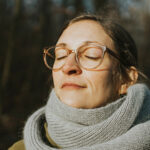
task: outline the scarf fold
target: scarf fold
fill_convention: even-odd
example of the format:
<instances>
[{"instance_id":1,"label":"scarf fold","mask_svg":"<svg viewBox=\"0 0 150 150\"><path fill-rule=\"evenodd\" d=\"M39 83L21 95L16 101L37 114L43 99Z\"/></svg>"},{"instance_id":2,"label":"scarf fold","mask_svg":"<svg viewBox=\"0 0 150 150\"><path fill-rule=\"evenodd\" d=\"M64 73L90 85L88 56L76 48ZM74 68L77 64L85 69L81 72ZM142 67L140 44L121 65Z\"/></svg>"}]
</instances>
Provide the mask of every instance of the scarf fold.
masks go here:
<instances>
[{"instance_id":1,"label":"scarf fold","mask_svg":"<svg viewBox=\"0 0 150 150\"><path fill-rule=\"evenodd\" d=\"M150 120L150 110L148 111L149 108L147 107L145 119L138 117L142 116L141 112L144 113L143 108L143 104L148 101L150 101L150 93L148 88L143 84L136 84L128 88L127 95L103 107L92 109L80 109L71 107L61 102L57 97L53 89L51 93L46 106L40 109L30 116L25 126L24 132L24 136L25 146L27 150L47 150L58 149L46 144L42 139L40 131L40 126L39 122L44 114L47 123L47 127L48 133L50 137L58 147L63 149L94 150L109 150L111 149L120 150L134 149L132 150L150 149ZM150 102L146 104L150 106Z\"/></svg>"}]
</instances>

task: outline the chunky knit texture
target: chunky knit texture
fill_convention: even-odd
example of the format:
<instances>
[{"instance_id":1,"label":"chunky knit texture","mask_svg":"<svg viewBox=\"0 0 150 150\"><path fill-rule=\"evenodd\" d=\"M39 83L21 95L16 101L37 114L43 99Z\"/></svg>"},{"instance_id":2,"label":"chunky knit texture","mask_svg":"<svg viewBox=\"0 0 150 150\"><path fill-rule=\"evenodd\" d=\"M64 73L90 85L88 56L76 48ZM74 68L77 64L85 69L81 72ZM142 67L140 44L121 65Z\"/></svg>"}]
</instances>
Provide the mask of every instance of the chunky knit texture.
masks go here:
<instances>
[{"instance_id":1,"label":"chunky knit texture","mask_svg":"<svg viewBox=\"0 0 150 150\"><path fill-rule=\"evenodd\" d=\"M48 127L47 127L49 135L53 141L57 144L60 149L75 150L113 150L111 149L120 150L150 150L150 92L148 88L143 84L135 84L128 89L127 95L103 107L92 109L83 109L73 108L63 103L59 100L55 94L53 89L49 98L46 106L40 109L30 116L25 126L24 133L24 138L26 150L48 150L57 149L47 144L43 141L40 129L41 124L40 123L42 118L45 116Z\"/></svg>"}]
</instances>

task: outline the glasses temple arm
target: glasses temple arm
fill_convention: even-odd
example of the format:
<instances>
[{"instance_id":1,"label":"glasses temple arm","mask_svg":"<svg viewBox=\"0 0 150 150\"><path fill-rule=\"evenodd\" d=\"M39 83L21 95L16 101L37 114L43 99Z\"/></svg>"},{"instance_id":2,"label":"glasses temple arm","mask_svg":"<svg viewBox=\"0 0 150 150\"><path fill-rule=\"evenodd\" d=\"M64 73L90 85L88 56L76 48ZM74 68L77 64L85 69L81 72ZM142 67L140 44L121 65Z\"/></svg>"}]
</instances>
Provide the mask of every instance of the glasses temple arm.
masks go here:
<instances>
[{"instance_id":1,"label":"glasses temple arm","mask_svg":"<svg viewBox=\"0 0 150 150\"><path fill-rule=\"evenodd\" d=\"M126 68L128 68L125 62L121 59L120 58L117 54L108 48L107 47L107 52L114 57L119 60L119 63L120 61L122 65Z\"/></svg>"},{"instance_id":2,"label":"glasses temple arm","mask_svg":"<svg viewBox=\"0 0 150 150\"><path fill-rule=\"evenodd\" d=\"M45 55L46 54L51 57L54 58L48 51L49 50L44 50L43 54Z\"/></svg>"}]
</instances>

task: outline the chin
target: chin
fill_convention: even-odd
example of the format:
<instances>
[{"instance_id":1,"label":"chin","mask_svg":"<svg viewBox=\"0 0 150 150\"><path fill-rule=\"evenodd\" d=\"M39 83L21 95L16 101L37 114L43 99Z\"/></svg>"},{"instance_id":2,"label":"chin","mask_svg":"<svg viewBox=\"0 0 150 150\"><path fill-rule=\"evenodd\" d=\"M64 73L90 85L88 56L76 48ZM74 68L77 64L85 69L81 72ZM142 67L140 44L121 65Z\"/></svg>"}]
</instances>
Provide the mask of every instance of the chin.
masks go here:
<instances>
[{"instance_id":1,"label":"chin","mask_svg":"<svg viewBox=\"0 0 150 150\"><path fill-rule=\"evenodd\" d=\"M64 97L59 99L65 104L72 107L77 108L83 108L82 104L82 100L77 99L79 100L75 99L71 98L73 97Z\"/></svg>"}]
</instances>

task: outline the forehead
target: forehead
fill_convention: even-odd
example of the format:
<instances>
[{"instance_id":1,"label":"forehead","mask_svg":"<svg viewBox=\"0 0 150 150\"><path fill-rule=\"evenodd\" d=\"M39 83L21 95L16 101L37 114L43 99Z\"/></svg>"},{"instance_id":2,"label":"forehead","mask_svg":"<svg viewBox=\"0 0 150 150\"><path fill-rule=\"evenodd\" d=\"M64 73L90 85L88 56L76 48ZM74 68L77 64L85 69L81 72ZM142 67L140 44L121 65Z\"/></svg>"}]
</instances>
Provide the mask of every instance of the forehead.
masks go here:
<instances>
[{"instance_id":1,"label":"forehead","mask_svg":"<svg viewBox=\"0 0 150 150\"><path fill-rule=\"evenodd\" d=\"M62 43L67 43L65 44L69 46L67 47L76 48L86 41L96 41L102 44L103 45L105 45L110 48L112 47L112 40L106 33L101 25L95 21L89 20L82 20L84 21L79 21L74 23L70 25L64 30L62 34L59 38L57 44Z\"/></svg>"}]
</instances>

